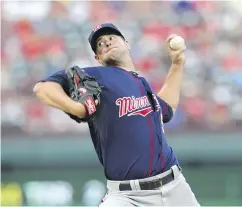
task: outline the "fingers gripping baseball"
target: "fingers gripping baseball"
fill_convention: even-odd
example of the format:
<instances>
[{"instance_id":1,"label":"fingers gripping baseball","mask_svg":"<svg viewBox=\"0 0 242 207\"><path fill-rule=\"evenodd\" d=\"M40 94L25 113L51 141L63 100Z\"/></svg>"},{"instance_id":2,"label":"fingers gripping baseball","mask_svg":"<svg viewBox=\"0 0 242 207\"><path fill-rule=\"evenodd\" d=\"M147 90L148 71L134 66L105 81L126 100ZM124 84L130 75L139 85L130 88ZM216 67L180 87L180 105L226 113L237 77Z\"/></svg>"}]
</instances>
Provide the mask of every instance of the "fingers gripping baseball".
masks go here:
<instances>
[{"instance_id":1,"label":"fingers gripping baseball","mask_svg":"<svg viewBox=\"0 0 242 207\"><path fill-rule=\"evenodd\" d=\"M186 48L184 39L181 37L175 34L172 34L167 38L166 43L168 49L168 53L171 59L173 64L183 65L185 62L185 56L184 52Z\"/></svg>"}]
</instances>

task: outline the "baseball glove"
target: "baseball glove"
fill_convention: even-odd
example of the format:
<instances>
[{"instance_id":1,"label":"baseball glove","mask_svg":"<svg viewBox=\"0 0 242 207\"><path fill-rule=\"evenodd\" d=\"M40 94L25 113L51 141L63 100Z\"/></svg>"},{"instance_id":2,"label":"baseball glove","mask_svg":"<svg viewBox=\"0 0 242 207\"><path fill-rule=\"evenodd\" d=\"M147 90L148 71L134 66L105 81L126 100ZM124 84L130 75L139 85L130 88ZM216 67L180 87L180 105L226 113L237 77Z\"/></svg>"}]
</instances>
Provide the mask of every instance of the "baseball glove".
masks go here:
<instances>
[{"instance_id":1,"label":"baseball glove","mask_svg":"<svg viewBox=\"0 0 242 207\"><path fill-rule=\"evenodd\" d=\"M68 79L69 86L70 92L69 90L70 96L74 101L79 102L83 104L87 110L87 116L82 120L84 121L88 121L93 118L93 116L96 111L96 107L95 100L98 100L98 104L100 101L101 88L97 82L96 78L91 76L84 71L84 70L77 66L74 66L67 69L66 68L66 72Z\"/></svg>"}]
</instances>

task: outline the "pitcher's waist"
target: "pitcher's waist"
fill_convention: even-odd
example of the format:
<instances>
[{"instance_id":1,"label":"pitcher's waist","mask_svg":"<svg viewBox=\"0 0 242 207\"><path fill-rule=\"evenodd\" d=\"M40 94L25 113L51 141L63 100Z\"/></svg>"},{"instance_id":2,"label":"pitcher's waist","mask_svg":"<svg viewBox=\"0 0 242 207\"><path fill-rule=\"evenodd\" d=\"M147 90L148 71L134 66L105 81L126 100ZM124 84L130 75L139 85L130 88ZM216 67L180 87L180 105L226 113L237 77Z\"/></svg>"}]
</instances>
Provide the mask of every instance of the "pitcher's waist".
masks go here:
<instances>
[{"instance_id":1,"label":"pitcher's waist","mask_svg":"<svg viewBox=\"0 0 242 207\"><path fill-rule=\"evenodd\" d=\"M107 188L112 191L116 191L137 190L153 190L161 187L176 179L181 172L182 170L180 166L178 165L174 165L168 170L162 173L151 177L140 179L131 180L119 181L108 180L107 183Z\"/></svg>"}]
</instances>

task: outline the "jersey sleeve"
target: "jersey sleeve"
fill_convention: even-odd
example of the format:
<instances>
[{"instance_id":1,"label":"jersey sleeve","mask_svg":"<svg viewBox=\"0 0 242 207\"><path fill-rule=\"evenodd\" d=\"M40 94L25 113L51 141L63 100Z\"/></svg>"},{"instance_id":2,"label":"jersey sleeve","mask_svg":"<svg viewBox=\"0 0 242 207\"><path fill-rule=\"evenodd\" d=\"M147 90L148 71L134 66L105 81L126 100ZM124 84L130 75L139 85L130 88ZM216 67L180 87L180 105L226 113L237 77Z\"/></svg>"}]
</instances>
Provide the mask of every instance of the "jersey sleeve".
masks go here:
<instances>
[{"instance_id":1,"label":"jersey sleeve","mask_svg":"<svg viewBox=\"0 0 242 207\"><path fill-rule=\"evenodd\" d=\"M157 98L161 107L162 111L163 121L165 123L169 122L172 118L173 116L173 111L170 105L168 104L158 96L157 97Z\"/></svg>"},{"instance_id":2,"label":"jersey sleeve","mask_svg":"<svg viewBox=\"0 0 242 207\"><path fill-rule=\"evenodd\" d=\"M68 83L67 76L65 72L65 70L60 70L62 71L59 71L46 78L41 80L40 82L55 82L60 84L65 92L69 95L69 88Z\"/></svg>"},{"instance_id":3,"label":"jersey sleeve","mask_svg":"<svg viewBox=\"0 0 242 207\"><path fill-rule=\"evenodd\" d=\"M66 76L65 70L60 70L62 71L59 71L46 78L39 81L40 82L55 82L60 84L67 95L70 97L69 90L67 75ZM79 123L84 121L84 119L80 119L80 118L74 115L70 114L66 112L65 113L70 116L69 117Z\"/></svg>"}]
</instances>

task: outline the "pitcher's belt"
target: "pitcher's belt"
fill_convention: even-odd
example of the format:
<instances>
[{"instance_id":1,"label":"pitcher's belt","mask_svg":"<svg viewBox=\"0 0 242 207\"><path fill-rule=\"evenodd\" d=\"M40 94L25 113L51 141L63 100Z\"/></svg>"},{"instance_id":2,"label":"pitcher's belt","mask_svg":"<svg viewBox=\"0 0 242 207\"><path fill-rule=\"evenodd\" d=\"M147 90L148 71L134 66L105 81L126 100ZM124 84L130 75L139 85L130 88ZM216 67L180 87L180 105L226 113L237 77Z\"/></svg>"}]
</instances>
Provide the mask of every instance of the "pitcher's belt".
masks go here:
<instances>
[{"instance_id":1,"label":"pitcher's belt","mask_svg":"<svg viewBox=\"0 0 242 207\"><path fill-rule=\"evenodd\" d=\"M115 189L121 191L141 190L153 190L163 186L169 183L174 180L181 171L182 170L180 166L178 165L173 165L171 169L165 172L155 176L143 179L134 180L124 181L108 181L108 188L114 189L114 185L118 184L118 189Z\"/></svg>"}]
</instances>

